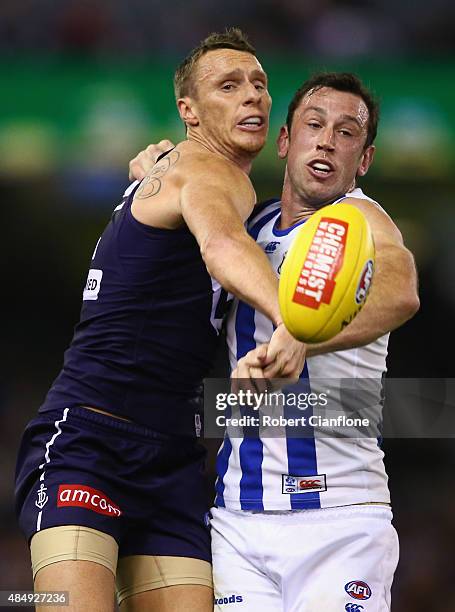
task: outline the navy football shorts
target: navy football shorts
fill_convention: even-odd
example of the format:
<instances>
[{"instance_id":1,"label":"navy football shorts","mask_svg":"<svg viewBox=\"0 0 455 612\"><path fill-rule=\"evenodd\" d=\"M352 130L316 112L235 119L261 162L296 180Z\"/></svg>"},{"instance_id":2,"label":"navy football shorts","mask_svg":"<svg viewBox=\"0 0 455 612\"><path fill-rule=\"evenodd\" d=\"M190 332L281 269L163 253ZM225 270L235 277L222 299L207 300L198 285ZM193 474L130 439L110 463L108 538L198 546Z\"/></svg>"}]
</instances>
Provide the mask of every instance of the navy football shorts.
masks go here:
<instances>
[{"instance_id":1,"label":"navy football shorts","mask_svg":"<svg viewBox=\"0 0 455 612\"><path fill-rule=\"evenodd\" d=\"M131 555L159 555L188 557L211 561L209 529L206 525L207 502L204 469L206 450L193 438L174 437L152 431L144 427L79 407L41 414L29 423L23 435L16 471L16 510L21 529L29 540L37 531L56 526L73 525L89 527L111 535L119 544L119 557Z\"/></svg>"}]
</instances>

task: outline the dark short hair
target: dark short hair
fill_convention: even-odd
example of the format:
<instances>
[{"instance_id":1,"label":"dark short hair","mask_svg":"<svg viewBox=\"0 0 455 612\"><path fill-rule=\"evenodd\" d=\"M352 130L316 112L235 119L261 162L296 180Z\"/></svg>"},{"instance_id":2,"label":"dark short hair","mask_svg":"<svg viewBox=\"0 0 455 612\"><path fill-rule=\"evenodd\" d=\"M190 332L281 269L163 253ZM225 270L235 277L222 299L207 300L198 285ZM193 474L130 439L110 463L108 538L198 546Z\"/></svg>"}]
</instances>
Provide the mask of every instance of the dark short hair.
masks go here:
<instances>
[{"instance_id":1,"label":"dark short hair","mask_svg":"<svg viewBox=\"0 0 455 612\"><path fill-rule=\"evenodd\" d=\"M251 45L244 33L238 28L230 28L221 33L213 33L200 42L200 44L192 50L178 67L174 75L174 88L176 99L186 95L193 95L193 79L192 79L194 68L198 60L205 54L210 51L224 48L247 52L255 56L256 54L255 48Z\"/></svg>"},{"instance_id":2,"label":"dark short hair","mask_svg":"<svg viewBox=\"0 0 455 612\"><path fill-rule=\"evenodd\" d=\"M366 88L358 77L352 73L324 72L315 74L302 84L295 94L289 105L286 123L290 134L294 114L299 105L306 94L311 91L316 91L325 87L340 91L351 93L360 97L364 102L368 109L369 117L368 116L367 136L365 148L373 143L377 133L377 129L379 118L379 103L372 93Z\"/></svg>"}]
</instances>

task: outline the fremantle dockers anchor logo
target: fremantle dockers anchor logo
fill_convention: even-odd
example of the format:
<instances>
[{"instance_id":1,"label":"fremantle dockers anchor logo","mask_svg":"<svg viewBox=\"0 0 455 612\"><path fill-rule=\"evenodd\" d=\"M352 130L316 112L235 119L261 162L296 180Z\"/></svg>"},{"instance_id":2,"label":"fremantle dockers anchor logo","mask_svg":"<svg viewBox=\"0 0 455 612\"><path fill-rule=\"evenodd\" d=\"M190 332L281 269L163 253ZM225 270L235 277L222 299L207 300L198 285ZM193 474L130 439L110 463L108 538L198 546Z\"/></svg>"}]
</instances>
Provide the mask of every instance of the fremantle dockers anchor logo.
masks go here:
<instances>
[{"instance_id":1,"label":"fremantle dockers anchor logo","mask_svg":"<svg viewBox=\"0 0 455 612\"><path fill-rule=\"evenodd\" d=\"M46 493L47 489L44 484L45 483L41 483L40 487L37 491L38 494L38 498L36 502L35 500L35 504L38 508L42 510L44 506L48 501L48 497Z\"/></svg>"}]
</instances>

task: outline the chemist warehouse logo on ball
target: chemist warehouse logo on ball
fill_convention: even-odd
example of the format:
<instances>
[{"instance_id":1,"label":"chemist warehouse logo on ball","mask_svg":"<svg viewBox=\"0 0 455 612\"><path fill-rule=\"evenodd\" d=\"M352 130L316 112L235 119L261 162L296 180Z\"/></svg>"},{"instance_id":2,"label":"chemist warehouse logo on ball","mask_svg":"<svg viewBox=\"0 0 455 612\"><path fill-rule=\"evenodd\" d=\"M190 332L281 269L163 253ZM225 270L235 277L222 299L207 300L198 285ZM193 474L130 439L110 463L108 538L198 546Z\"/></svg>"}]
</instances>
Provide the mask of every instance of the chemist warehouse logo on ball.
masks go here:
<instances>
[{"instance_id":1,"label":"chemist warehouse logo on ball","mask_svg":"<svg viewBox=\"0 0 455 612\"><path fill-rule=\"evenodd\" d=\"M242 595L233 594L229 596L227 596L215 597L214 601L214 605L217 606L240 603L242 603L244 600Z\"/></svg>"},{"instance_id":2,"label":"chemist warehouse logo on ball","mask_svg":"<svg viewBox=\"0 0 455 612\"><path fill-rule=\"evenodd\" d=\"M71 484L60 484L58 491L57 507L82 507L100 514L113 517L119 517L122 513L119 507L101 491L85 485Z\"/></svg>"},{"instance_id":3,"label":"chemist warehouse logo on ball","mask_svg":"<svg viewBox=\"0 0 455 612\"><path fill-rule=\"evenodd\" d=\"M301 270L299 279L293 297L293 301L316 310L323 304L330 304L336 284L335 279L343 264L349 224L343 221L324 217L320 220Z\"/></svg>"},{"instance_id":4,"label":"chemist warehouse logo on ball","mask_svg":"<svg viewBox=\"0 0 455 612\"><path fill-rule=\"evenodd\" d=\"M345 585L345 590L348 595L357 600L366 600L370 598L372 593L371 589L367 583L359 580L351 581Z\"/></svg>"}]
</instances>

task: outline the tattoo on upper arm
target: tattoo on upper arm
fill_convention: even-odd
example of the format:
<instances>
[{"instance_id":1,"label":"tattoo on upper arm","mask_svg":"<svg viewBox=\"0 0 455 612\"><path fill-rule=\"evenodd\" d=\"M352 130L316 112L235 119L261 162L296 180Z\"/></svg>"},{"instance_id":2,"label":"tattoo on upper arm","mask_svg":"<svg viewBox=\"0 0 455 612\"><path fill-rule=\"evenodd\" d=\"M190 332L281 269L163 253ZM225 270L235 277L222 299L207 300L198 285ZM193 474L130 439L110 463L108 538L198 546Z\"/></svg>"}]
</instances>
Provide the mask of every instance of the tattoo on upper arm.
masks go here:
<instances>
[{"instance_id":1,"label":"tattoo on upper arm","mask_svg":"<svg viewBox=\"0 0 455 612\"><path fill-rule=\"evenodd\" d=\"M180 153L174 149L169 154L154 165L152 169L142 181L135 195L136 199L145 199L158 194L161 188L161 180L168 170L178 162L180 155Z\"/></svg>"}]
</instances>

